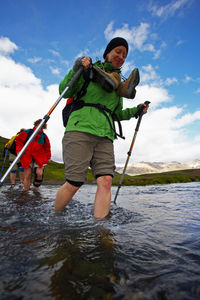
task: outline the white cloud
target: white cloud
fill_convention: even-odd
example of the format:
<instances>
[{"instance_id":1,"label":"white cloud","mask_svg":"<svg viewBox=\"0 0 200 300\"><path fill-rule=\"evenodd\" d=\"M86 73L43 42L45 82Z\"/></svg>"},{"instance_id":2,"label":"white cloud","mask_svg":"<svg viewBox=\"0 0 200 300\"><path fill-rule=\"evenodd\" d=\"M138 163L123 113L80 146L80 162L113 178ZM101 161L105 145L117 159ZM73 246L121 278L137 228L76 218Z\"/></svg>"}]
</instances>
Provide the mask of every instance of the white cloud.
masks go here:
<instances>
[{"instance_id":1,"label":"white cloud","mask_svg":"<svg viewBox=\"0 0 200 300\"><path fill-rule=\"evenodd\" d=\"M133 63L129 61L125 61L125 62L122 67L122 73L123 75L127 73L128 73L128 76L130 74L132 70L136 67Z\"/></svg>"},{"instance_id":2,"label":"white cloud","mask_svg":"<svg viewBox=\"0 0 200 300\"><path fill-rule=\"evenodd\" d=\"M57 75L61 74L60 73L60 69L55 67L51 67L50 65L50 69L52 73L52 74Z\"/></svg>"},{"instance_id":3,"label":"white cloud","mask_svg":"<svg viewBox=\"0 0 200 300\"><path fill-rule=\"evenodd\" d=\"M156 87L169 86L173 84L177 84L178 82L177 78L173 77L172 78L168 78L165 80L163 80L157 72L158 67L157 66L153 67L151 64L147 64L149 65L142 66L140 73L140 78L141 78L140 82L143 84L148 84L148 85Z\"/></svg>"},{"instance_id":4,"label":"white cloud","mask_svg":"<svg viewBox=\"0 0 200 300\"><path fill-rule=\"evenodd\" d=\"M137 49L142 50L145 48L151 47L145 44L147 37L149 33L149 24L145 23L141 23L139 27L132 27L130 30L128 24L124 24L123 27L118 29L114 30L113 29L114 22L110 22L104 32L107 40L111 40L113 37L117 36L121 36L125 38L133 47Z\"/></svg>"},{"instance_id":5,"label":"white cloud","mask_svg":"<svg viewBox=\"0 0 200 300\"><path fill-rule=\"evenodd\" d=\"M60 56L59 52L53 49L50 49L49 52L53 55L57 57L61 57Z\"/></svg>"},{"instance_id":6,"label":"white cloud","mask_svg":"<svg viewBox=\"0 0 200 300\"><path fill-rule=\"evenodd\" d=\"M12 53L19 48L18 47L15 43L14 43L10 41L7 37L0 37L0 54L4 55L8 55Z\"/></svg>"},{"instance_id":7,"label":"white cloud","mask_svg":"<svg viewBox=\"0 0 200 300\"><path fill-rule=\"evenodd\" d=\"M195 119L189 118L183 116L179 118L179 114L183 113L182 109L175 107L163 108L154 110L150 104L149 112L145 115L143 117L132 152L132 155L129 162L130 165L135 162L146 161L152 162L161 161L167 162L174 161L185 162L199 158L199 139L194 137L191 144L190 138L186 135L185 128L186 125L195 123ZM126 137L126 141L118 140L114 142L116 154L116 165L124 165L126 160L127 155L135 130L137 120L133 119L131 121L122 121L124 134ZM160 93L160 98L163 96ZM157 90L158 94L159 90Z\"/></svg>"},{"instance_id":8,"label":"white cloud","mask_svg":"<svg viewBox=\"0 0 200 300\"><path fill-rule=\"evenodd\" d=\"M196 121L200 121L200 111L197 111L193 113L188 113L184 115L176 121L176 128L180 128L190 124Z\"/></svg>"},{"instance_id":9,"label":"white cloud","mask_svg":"<svg viewBox=\"0 0 200 300\"><path fill-rule=\"evenodd\" d=\"M145 84L146 85L140 85L136 88L137 92L136 100L142 102L147 101L151 101L151 108L155 109L164 104L165 103L170 103L172 100L172 96L169 95L167 90L165 88L161 87L153 86ZM127 101L124 102L127 103Z\"/></svg>"},{"instance_id":10,"label":"white cloud","mask_svg":"<svg viewBox=\"0 0 200 300\"><path fill-rule=\"evenodd\" d=\"M185 43L185 41L183 40L179 40L178 42L177 40L176 46L179 46Z\"/></svg>"},{"instance_id":11,"label":"white cloud","mask_svg":"<svg viewBox=\"0 0 200 300\"><path fill-rule=\"evenodd\" d=\"M37 63L43 59L40 57L32 57L34 58L29 58L28 60L29 62L34 64Z\"/></svg>"},{"instance_id":12,"label":"white cloud","mask_svg":"<svg viewBox=\"0 0 200 300\"><path fill-rule=\"evenodd\" d=\"M198 88L195 92L196 94L200 94L200 88Z\"/></svg>"},{"instance_id":13,"label":"white cloud","mask_svg":"<svg viewBox=\"0 0 200 300\"><path fill-rule=\"evenodd\" d=\"M158 59L159 58L161 54L161 50L165 48L167 46L165 42L162 42L160 48L154 51L154 59Z\"/></svg>"},{"instance_id":14,"label":"white cloud","mask_svg":"<svg viewBox=\"0 0 200 300\"><path fill-rule=\"evenodd\" d=\"M0 64L1 68L0 73L0 82L1 86L3 86L7 88L11 88L15 87L31 85L32 86L38 85L41 81L39 79L35 77L30 68L24 65L17 63L16 63L10 58L6 56L0 56Z\"/></svg>"},{"instance_id":15,"label":"white cloud","mask_svg":"<svg viewBox=\"0 0 200 300\"><path fill-rule=\"evenodd\" d=\"M124 108L134 106L147 100L151 102L149 112L143 116L141 124L133 150L130 163L138 161L169 161L176 160L181 162L194 159L199 157L199 137L191 136L187 135L188 126L200 121L200 111L189 114L185 114L184 108L179 108L175 106L170 106L172 101L172 97L164 86L154 85L159 79L162 84L160 77L150 64L142 68L143 75L148 74L146 78L137 88L136 98L133 100L124 99ZM0 135L8 138L14 135L21 127L30 128L33 126L33 122L39 118L43 118L46 113L52 108L59 96L58 91L58 85L51 85L44 89L39 78L36 77L30 68L23 64L18 63L9 57L4 55L0 55L0 96L1 102ZM61 143L64 131L62 123L62 109L66 103L63 98L51 115L46 132L50 139L52 147L52 159L58 161L62 161L62 147ZM137 120L132 118L131 120L122 122L123 129L126 140L124 141L120 139L114 142L116 153L116 164L124 165L134 132ZM148 75L151 80L151 84L148 83ZM165 103L168 107L164 108Z\"/></svg>"},{"instance_id":16,"label":"white cloud","mask_svg":"<svg viewBox=\"0 0 200 300\"><path fill-rule=\"evenodd\" d=\"M69 67L69 61L62 58L62 57L58 51L53 49L50 49L49 52L55 57L57 62L56 63L58 63L59 60L60 65L63 66L63 65ZM57 68L50 66L50 71L51 69L52 74L57 75L61 73L61 70L58 68ZM48 61L50 63L54 63L56 62L53 59L47 59L49 60L45 60ZM58 58L58 61L57 60Z\"/></svg>"},{"instance_id":17,"label":"white cloud","mask_svg":"<svg viewBox=\"0 0 200 300\"><path fill-rule=\"evenodd\" d=\"M61 58L61 65L65 65L65 66L69 67L69 61L67 60L65 60Z\"/></svg>"},{"instance_id":18,"label":"white cloud","mask_svg":"<svg viewBox=\"0 0 200 300\"><path fill-rule=\"evenodd\" d=\"M200 135L198 136L196 136L194 140L195 142L200 143Z\"/></svg>"},{"instance_id":19,"label":"white cloud","mask_svg":"<svg viewBox=\"0 0 200 300\"><path fill-rule=\"evenodd\" d=\"M179 11L184 8L184 6L191 4L191 0L174 0L176 1L172 1L172 2L162 6L158 6L154 4L152 4L153 2L149 5L149 9L152 13L154 15L158 17L163 17L161 18L166 19L169 17L174 16L174 14L178 11Z\"/></svg>"},{"instance_id":20,"label":"white cloud","mask_svg":"<svg viewBox=\"0 0 200 300\"><path fill-rule=\"evenodd\" d=\"M8 138L16 134L17 131L21 128L32 128L33 122L39 118L43 118L54 104L59 95L58 92L58 86L54 85L48 86L46 90L42 87L40 79L36 78L31 69L24 65L17 63L12 59L6 56L0 55L0 96L1 102L0 135ZM61 142L64 130L61 117L63 105L64 107L65 100L60 100L62 101L53 112L49 121L48 122L48 127L47 134L51 141L52 149L53 160L61 160Z\"/></svg>"},{"instance_id":21,"label":"white cloud","mask_svg":"<svg viewBox=\"0 0 200 300\"><path fill-rule=\"evenodd\" d=\"M130 28L128 24L125 24L120 28L114 30L113 28L114 22L110 22L104 32L105 36L108 41L115 37L120 36L124 38L128 41L130 47L129 51L137 49L138 50L142 52L144 51L148 51L154 53L154 58L158 58L160 54L163 47L165 47L165 43L162 43L160 49L156 49L154 45L153 44L149 42L149 41L152 36L154 40L155 39L155 35L151 34L150 29L150 25L147 23L142 22L138 27L134 27Z\"/></svg>"},{"instance_id":22,"label":"white cloud","mask_svg":"<svg viewBox=\"0 0 200 300\"><path fill-rule=\"evenodd\" d=\"M155 87L156 86L161 86L162 82L161 78L160 77L156 72L155 68L150 64L149 64L145 66L142 66L140 77L141 77L141 83L145 83L149 84L153 83Z\"/></svg>"},{"instance_id":23,"label":"white cloud","mask_svg":"<svg viewBox=\"0 0 200 300\"><path fill-rule=\"evenodd\" d=\"M83 50L76 55L75 59L79 58L80 57L87 56L89 53L89 49L87 48Z\"/></svg>"},{"instance_id":24,"label":"white cloud","mask_svg":"<svg viewBox=\"0 0 200 300\"><path fill-rule=\"evenodd\" d=\"M193 80L190 76L186 75L185 76L185 77L183 81L186 83L191 82Z\"/></svg>"},{"instance_id":25,"label":"white cloud","mask_svg":"<svg viewBox=\"0 0 200 300\"><path fill-rule=\"evenodd\" d=\"M178 80L174 77L172 78L167 78L165 81L165 85L169 86L175 83L178 83Z\"/></svg>"}]
</instances>

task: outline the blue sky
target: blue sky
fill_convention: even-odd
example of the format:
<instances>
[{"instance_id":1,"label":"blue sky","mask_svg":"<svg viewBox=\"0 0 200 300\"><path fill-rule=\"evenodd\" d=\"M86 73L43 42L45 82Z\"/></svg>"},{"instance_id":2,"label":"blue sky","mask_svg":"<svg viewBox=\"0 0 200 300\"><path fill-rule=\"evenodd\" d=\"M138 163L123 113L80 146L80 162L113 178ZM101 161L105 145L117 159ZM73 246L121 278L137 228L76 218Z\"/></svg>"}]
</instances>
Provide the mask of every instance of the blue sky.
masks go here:
<instances>
[{"instance_id":1,"label":"blue sky","mask_svg":"<svg viewBox=\"0 0 200 300\"><path fill-rule=\"evenodd\" d=\"M174 161L184 162L200 158L200 136L199 132L200 118L200 84L199 55L200 51L199 30L200 23L199 18L200 4L199 0L180 0L162 1L140 0L120 1L114 0L100 1L97 5L96 1L68 1L24 0L12 1L1 1L0 18L0 99L1 103L0 122L0 135L6 137L14 135L17 130L23 127L30 128L35 120L44 116L49 110L58 97L58 84L73 65L75 59L80 56L89 55L94 62L97 58L102 60L102 55L105 48L110 39L116 36L121 36L127 39L130 48L127 60L122 70L123 75L128 76L133 68L137 67L140 71L141 81L137 89L137 97L133 100L124 99L124 107L132 107L146 100L152 101L148 114L144 116L142 122L130 163L141 161ZM53 160L62 161L61 142L64 128L62 127L61 112L66 100L62 100L49 120L47 133L51 141ZM117 166L124 164L137 121L133 119L122 123L126 140L115 140L116 162Z\"/></svg>"}]
</instances>

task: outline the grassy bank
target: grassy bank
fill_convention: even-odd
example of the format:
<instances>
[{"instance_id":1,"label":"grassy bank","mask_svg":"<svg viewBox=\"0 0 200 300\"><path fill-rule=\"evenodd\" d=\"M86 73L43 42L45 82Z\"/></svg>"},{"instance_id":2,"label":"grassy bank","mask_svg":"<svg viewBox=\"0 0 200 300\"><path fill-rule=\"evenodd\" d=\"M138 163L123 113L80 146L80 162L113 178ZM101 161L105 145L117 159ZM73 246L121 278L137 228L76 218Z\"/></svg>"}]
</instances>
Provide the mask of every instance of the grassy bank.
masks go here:
<instances>
[{"instance_id":1,"label":"grassy bank","mask_svg":"<svg viewBox=\"0 0 200 300\"><path fill-rule=\"evenodd\" d=\"M189 182L200 181L200 169L189 169L187 170L175 171L160 173L149 174L133 176L125 175L124 178L123 185L135 185L139 186L146 185L162 184L179 183L179 182L184 183ZM64 167L62 163L59 163L53 161L45 168L44 179L44 183L49 184L61 184L65 182L64 171ZM4 145L9 140L0 136L0 170L1 170L4 158L3 157L3 153ZM91 173L91 170L88 170L87 179L87 183L95 183L95 180ZM116 173L113 179L113 185L118 185L120 178L120 174ZM3 174L7 169L9 167L8 156L7 157ZM9 176L7 176L5 182L9 182Z\"/></svg>"},{"instance_id":2,"label":"grassy bank","mask_svg":"<svg viewBox=\"0 0 200 300\"><path fill-rule=\"evenodd\" d=\"M148 185L162 184L179 183L184 183L189 182L200 181L200 169L189 169L187 170L175 171L159 173L146 174L142 175L132 176L127 176L127 174L124 178L123 185L135 185L139 186ZM113 185L118 185L119 180L120 176L118 175L113 178Z\"/></svg>"}]
</instances>

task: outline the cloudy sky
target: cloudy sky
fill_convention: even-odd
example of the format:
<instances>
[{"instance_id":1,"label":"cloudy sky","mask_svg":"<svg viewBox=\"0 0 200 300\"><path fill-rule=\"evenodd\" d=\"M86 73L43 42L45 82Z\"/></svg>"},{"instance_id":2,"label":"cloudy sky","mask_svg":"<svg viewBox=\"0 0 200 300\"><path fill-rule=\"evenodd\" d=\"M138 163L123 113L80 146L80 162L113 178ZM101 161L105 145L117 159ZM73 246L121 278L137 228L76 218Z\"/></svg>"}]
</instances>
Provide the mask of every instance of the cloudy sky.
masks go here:
<instances>
[{"instance_id":1,"label":"cloudy sky","mask_svg":"<svg viewBox=\"0 0 200 300\"><path fill-rule=\"evenodd\" d=\"M115 0L101 0L98 4L92 0L79 1L63 0L58 1L35 0L1 1L0 22L0 136L10 138L22 127L31 128L35 120L43 118L59 97L58 86L60 82L73 65L74 60L80 56L89 55L93 60L102 59L103 52L110 39L116 36L121 36L127 39L130 48L128 57L122 71L123 75L127 77L135 66L140 70L141 81L137 89L137 97L133 100L124 99L124 108L135 106L147 100L151 101L149 112L143 117L133 150L130 163L142 161L154 162L159 161L167 162L174 161L184 162L200 158L200 78L199 57L200 49L199 30L200 22L199 18L200 4L199 0L142 0L138 1L132 0L119 1ZM61 113L66 101L63 98L49 119L47 132L52 146L52 159L56 161L62 161L62 151L61 142L64 130L62 123ZM132 118L129 122L123 121L123 130L126 137L125 141L120 139L114 142L117 165L124 165L134 132L136 124L136 120Z\"/></svg>"}]
</instances>

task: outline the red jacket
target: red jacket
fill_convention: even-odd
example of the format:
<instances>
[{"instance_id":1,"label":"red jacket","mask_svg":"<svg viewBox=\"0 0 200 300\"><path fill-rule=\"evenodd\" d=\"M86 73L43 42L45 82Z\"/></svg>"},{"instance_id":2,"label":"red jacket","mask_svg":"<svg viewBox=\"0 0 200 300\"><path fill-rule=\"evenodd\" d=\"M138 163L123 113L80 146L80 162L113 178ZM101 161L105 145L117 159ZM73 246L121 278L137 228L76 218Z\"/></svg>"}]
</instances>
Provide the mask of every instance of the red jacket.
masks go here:
<instances>
[{"instance_id":1,"label":"red jacket","mask_svg":"<svg viewBox=\"0 0 200 300\"><path fill-rule=\"evenodd\" d=\"M20 159L22 166L22 168L27 169L30 165L30 164L33 160L39 167L43 167L51 157L51 148L49 140L47 136L44 132L40 130L34 137L34 140L30 142L30 143L23 154L22 155ZM27 140L28 135L30 131L30 129L26 130L25 130L19 134L16 138L16 153L20 152L24 145ZM35 131L36 128L34 126L33 130Z\"/></svg>"}]
</instances>

